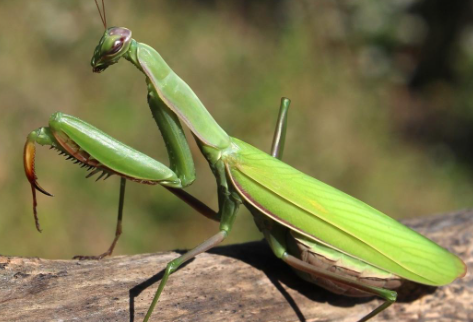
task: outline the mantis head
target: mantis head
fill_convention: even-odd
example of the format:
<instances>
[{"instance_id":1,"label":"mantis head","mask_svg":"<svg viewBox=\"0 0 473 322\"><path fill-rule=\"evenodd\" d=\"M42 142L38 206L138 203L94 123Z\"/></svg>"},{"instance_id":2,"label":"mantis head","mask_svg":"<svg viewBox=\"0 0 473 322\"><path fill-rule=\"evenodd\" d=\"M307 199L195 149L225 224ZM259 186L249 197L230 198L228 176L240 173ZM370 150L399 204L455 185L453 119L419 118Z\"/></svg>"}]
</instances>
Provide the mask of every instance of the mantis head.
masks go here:
<instances>
[{"instance_id":1,"label":"mantis head","mask_svg":"<svg viewBox=\"0 0 473 322\"><path fill-rule=\"evenodd\" d=\"M131 39L132 34L131 30L123 27L112 27L105 30L105 32L95 50L91 62L93 68L93 72L99 73L106 69L110 65L117 63L119 59L127 53L131 43L132 37Z\"/></svg>"}]
</instances>

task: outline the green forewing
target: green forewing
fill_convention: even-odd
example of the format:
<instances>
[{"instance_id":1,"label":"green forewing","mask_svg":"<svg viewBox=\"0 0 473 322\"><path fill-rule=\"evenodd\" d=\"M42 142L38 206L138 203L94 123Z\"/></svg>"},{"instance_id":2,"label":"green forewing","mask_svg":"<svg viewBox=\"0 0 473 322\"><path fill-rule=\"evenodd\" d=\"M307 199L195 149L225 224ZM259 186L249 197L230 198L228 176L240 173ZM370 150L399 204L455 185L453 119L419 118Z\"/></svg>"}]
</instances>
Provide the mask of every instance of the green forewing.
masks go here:
<instances>
[{"instance_id":1,"label":"green forewing","mask_svg":"<svg viewBox=\"0 0 473 322\"><path fill-rule=\"evenodd\" d=\"M118 141L91 125L75 117L60 113L55 113L51 118L50 125L54 130L63 132L81 148L102 164L115 172L137 179L155 181L167 181L172 182L178 179L172 171L159 162L144 154Z\"/></svg>"},{"instance_id":2,"label":"green forewing","mask_svg":"<svg viewBox=\"0 0 473 322\"><path fill-rule=\"evenodd\" d=\"M232 138L235 145L235 151L225 156L230 175L237 188L244 198L270 217L291 229L382 269L407 279L429 285L444 285L463 275L466 269L464 263L457 257L423 236L357 199L346 194L295 169L242 141Z\"/></svg>"}]
</instances>

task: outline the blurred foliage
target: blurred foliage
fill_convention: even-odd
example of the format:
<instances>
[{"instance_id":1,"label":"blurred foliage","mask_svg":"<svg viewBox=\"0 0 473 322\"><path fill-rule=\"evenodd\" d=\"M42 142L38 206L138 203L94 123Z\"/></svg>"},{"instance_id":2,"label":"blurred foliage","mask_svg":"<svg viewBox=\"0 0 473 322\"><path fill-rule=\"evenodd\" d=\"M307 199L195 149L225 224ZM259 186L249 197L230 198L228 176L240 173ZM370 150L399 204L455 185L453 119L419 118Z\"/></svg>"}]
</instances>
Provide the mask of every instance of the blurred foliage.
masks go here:
<instances>
[{"instance_id":1,"label":"blurred foliage","mask_svg":"<svg viewBox=\"0 0 473 322\"><path fill-rule=\"evenodd\" d=\"M399 218L438 213L471 206L473 191L471 152L473 57L473 32L467 18L456 30L448 48L424 48L436 26L423 9L424 1L394 0L381 2L372 0L344 1L189 1L106 1L109 25L126 26L132 30L134 38L155 47L172 67L194 90L215 118L228 133L268 152L280 97L286 96L292 99L284 160L293 166L363 200L390 215ZM80 117L115 137L159 160L167 160L162 141L146 103L146 88L143 76L125 60L99 75L93 74L89 62L103 29L93 1L48 1L2 0L0 4L0 203L0 254L65 258L80 254L93 255L106 250L114 235L119 179L115 177L102 181L84 180L85 171L44 148L39 148L36 159L39 182L56 197L39 196L39 212L43 233L37 233L33 223L30 187L23 174L22 151L25 137L32 130L46 125L52 112L60 111ZM130 183L127 188L123 233L114 254L127 254L193 247L217 230L218 225L197 214L162 188ZM216 208L215 181L193 141L191 147L195 156L198 178L189 191ZM426 76L413 87L412 81L430 53L451 48L442 58L450 73ZM227 244L262 238L247 211L243 209Z\"/></svg>"}]
</instances>

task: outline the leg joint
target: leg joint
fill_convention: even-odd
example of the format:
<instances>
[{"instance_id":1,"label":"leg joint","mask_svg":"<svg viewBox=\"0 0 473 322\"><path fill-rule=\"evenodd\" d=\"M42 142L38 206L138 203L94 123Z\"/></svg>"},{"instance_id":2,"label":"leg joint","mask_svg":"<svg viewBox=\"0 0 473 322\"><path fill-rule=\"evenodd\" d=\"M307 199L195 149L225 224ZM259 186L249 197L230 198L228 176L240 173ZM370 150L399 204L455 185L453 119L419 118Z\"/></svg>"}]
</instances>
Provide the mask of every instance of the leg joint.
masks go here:
<instances>
[{"instance_id":1,"label":"leg joint","mask_svg":"<svg viewBox=\"0 0 473 322\"><path fill-rule=\"evenodd\" d=\"M179 266L179 264L175 262L175 260L174 260L170 262L169 262L166 267L165 273L167 274L171 274L175 272Z\"/></svg>"}]
</instances>

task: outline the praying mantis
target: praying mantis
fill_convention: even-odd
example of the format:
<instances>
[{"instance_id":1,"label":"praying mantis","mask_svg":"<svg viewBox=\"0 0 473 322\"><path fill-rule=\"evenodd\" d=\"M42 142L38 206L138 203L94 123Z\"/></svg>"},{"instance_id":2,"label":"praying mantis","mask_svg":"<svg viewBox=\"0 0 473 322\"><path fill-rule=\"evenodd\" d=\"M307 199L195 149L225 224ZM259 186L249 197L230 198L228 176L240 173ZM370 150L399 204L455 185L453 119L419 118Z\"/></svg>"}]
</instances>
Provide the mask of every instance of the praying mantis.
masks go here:
<instances>
[{"instance_id":1,"label":"praying mantis","mask_svg":"<svg viewBox=\"0 0 473 322\"><path fill-rule=\"evenodd\" d=\"M119 212L115 237L109 249L99 256L78 256L77 259L99 259L111 255L122 230L123 203L126 180L152 185L160 184L206 217L220 223L218 232L193 249L168 263L161 281L143 321L148 322L170 276L185 262L219 244L230 234L240 205L247 207L274 254L290 266L304 279L338 294L357 297L379 296L385 302L358 321L367 321L396 301L396 290L406 280L428 285L446 285L466 274L466 266L458 257L421 235L364 203L281 162L284 146L290 99L282 98L270 155L236 138L229 136L217 123L193 91L167 64L155 49L134 39L130 30L121 26L106 29L95 50L91 62L94 72L99 73L123 59L133 64L146 78L149 105L168 152L170 165L166 165L128 146L78 118L58 112L52 115L47 126L33 131L28 135L24 150L25 173L32 187L34 216L37 229L40 230L37 212L36 191L51 195L37 183L35 168L36 144L50 146L82 166L92 170L89 176L100 173L100 177L114 175L120 176ZM181 122L189 128L216 179L218 199L218 212L214 210L183 190L196 179L193 159Z\"/></svg>"}]
</instances>

